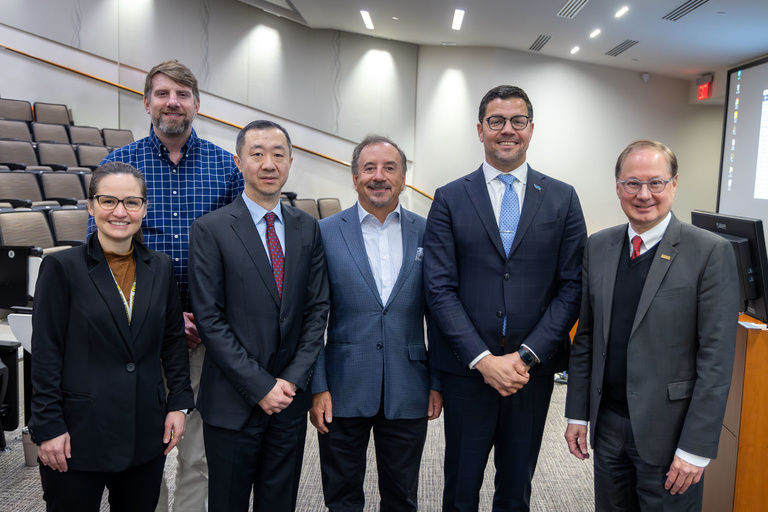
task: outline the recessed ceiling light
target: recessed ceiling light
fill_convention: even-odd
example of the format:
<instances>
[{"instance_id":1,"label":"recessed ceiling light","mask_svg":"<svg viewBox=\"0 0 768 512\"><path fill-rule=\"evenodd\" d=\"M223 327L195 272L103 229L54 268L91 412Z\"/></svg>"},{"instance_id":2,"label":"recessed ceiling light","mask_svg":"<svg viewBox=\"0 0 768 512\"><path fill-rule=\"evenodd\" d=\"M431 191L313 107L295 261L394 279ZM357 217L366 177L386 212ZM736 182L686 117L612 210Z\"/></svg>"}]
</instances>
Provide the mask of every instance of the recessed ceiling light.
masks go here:
<instances>
[{"instance_id":1,"label":"recessed ceiling light","mask_svg":"<svg viewBox=\"0 0 768 512\"><path fill-rule=\"evenodd\" d=\"M595 29L595 30L591 32L589 37L592 38L594 38L598 36L601 32L601 30L599 29Z\"/></svg>"},{"instance_id":2,"label":"recessed ceiling light","mask_svg":"<svg viewBox=\"0 0 768 512\"><path fill-rule=\"evenodd\" d=\"M396 20L395 21L399 20L399 17L396 16L392 16L392 20Z\"/></svg>"},{"instance_id":3,"label":"recessed ceiling light","mask_svg":"<svg viewBox=\"0 0 768 512\"><path fill-rule=\"evenodd\" d=\"M626 6L624 6L616 12L615 17L619 18L628 12L628 7Z\"/></svg>"},{"instance_id":4,"label":"recessed ceiling light","mask_svg":"<svg viewBox=\"0 0 768 512\"><path fill-rule=\"evenodd\" d=\"M465 11L461 9L455 9L455 11L452 25L452 29L455 30L460 30L461 28Z\"/></svg>"},{"instance_id":5,"label":"recessed ceiling light","mask_svg":"<svg viewBox=\"0 0 768 512\"><path fill-rule=\"evenodd\" d=\"M571 49L570 53L573 54L577 53L580 49L578 46L576 46Z\"/></svg>"},{"instance_id":6,"label":"recessed ceiling light","mask_svg":"<svg viewBox=\"0 0 768 512\"><path fill-rule=\"evenodd\" d=\"M364 22L366 28L371 30L375 29L370 15L368 11L362 10L360 12Z\"/></svg>"},{"instance_id":7,"label":"recessed ceiling light","mask_svg":"<svg viewBox=\"0 0 768 512\"><path fill-rule=\"evenodd\" d=\"M455 42L442 42L441 45L446 46L455 46L458 44Z\"/></svg>"}]
</instances>

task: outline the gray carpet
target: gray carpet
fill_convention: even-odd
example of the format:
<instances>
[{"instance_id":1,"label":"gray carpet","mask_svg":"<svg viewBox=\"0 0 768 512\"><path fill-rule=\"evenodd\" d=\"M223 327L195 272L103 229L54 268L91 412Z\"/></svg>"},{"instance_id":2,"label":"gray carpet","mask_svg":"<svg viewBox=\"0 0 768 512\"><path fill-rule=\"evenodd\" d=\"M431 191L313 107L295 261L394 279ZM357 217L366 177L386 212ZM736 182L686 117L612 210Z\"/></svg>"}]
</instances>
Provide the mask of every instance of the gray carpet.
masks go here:
<instances>
[{"instance_id":1,"label":"gray carpet","mask_svg":"<svg viewBox=\"0 0 768 512\"><path fill-rule=\"evenodd\" d=\"M580 462L568 452L563 436L565 425L563 414L566 387L556 383L536 474L533 482L532 511L543 512L589 512L594 510L591 460ZM0 512L36 512L45 510L37 467L25 467L20 429L6 434L10 451L0 454ZM430 423L421 469L419 499L419 510L430 512L440 511L442 486L443 442L442 418ZM304 463L298 499L297 512L324 512L318 455L316 430L309 425ZM365 512L378 510L378 497L375 461L371 443L369 450L368 466L365 485L366 497ZM486 471L486 477L480 498L480 511L490 511L493 492L493 469L492 461ZM172 451L166 466L166 475L172 477L175 472L175 457ZM105 497L103 511L109 510Z\"/></svg>"}]
</instances>

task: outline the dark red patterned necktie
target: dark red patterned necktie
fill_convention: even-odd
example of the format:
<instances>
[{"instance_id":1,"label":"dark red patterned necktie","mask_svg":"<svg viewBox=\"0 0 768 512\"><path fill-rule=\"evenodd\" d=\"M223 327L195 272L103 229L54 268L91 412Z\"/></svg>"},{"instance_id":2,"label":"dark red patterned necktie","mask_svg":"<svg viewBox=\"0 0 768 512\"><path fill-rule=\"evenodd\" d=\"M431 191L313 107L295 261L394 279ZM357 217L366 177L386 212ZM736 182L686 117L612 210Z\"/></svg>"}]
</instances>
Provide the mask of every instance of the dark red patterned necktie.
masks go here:
<instances>
[{"instance_id":1,"label":"dark red patterned necktie","mask_svg":"<svg viewBox=\"0 0 768 512\"><path fill-rule=\"evenodd\" d=\"M267 231L266 235L273 272L279 295L282 299L284 264L284 256L282 248L274 227L275 220L277 216L272 212L268 212L265 216L267 227Z\"/></svg>"},{"instance_id":2,"label":"dark red patterned necktie","mask_svg":"<svg viewBox=\"0 0 768 512\"><path fill-rule=\"evenodd\" d=\"M633 259L637 258L640 254L640 249L642 242L642 238L639 236L634 236L631 241L632 245L632 250L631 259Z\"/></svg>"}]
</instances>

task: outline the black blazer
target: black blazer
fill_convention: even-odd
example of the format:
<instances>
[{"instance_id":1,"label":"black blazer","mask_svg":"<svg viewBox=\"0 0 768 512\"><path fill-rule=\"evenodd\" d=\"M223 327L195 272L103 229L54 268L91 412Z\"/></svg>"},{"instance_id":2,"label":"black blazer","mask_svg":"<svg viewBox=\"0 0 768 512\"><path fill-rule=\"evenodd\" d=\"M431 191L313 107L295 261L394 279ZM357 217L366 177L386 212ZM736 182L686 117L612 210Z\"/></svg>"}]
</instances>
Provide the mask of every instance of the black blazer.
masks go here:
<instances>
[{"instance_id":1,"label":"black blazer","mask_svg":"<svg viewBox=\"0 0 768 512\"><path fill-rule=\"evenodd\" d=\"M32 416L28 425L34 441L38 443L70 432L72 457L68 462L69 469L85 471L114 472L145 463L163 453L164 422L167 412L193 407L194 401L190 380L182 311L171 260L168 256L148 249L139 243L134 243L137 281L131 324L97 236L91 236L87 244L46 256L42 262L34 300L32 346ZM163 380L161 366L167 377L168 396Z\"/></svg>"},{"instance_id":2,"label":"black blazer","mask_svg":"<svg viewBox=\"0 0 768 512\"><path fill-rule=\"evenodd\" d=\"M325 255L317 221L306 213L282 204L285 232L284 289L280 299L266 251L242 195L231 204L198 218L191 227L189 263L190 273L190 296L196 324L206 350L198 399L198 408L204 421L211 425L232 430L242 430L254 410L266 415L257 403L273 388L278 377L297 385L299 390L292 404L274 417L277 421L294 419L306 413L311 405L311 394L307 391L313 365L322 346L329 305L329 292Z\"/></svg>"}]
</instances>

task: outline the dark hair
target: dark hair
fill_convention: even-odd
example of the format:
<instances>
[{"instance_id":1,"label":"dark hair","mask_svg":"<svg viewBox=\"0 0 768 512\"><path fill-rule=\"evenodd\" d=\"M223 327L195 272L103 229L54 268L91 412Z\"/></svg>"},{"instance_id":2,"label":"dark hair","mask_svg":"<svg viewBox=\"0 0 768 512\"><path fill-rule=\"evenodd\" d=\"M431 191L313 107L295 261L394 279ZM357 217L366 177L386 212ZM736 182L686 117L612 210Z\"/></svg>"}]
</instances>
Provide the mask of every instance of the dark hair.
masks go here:
<instances>
[{"instance_id":1,"label":"dark hair","mask_svg":"<svg viewBox=\"0 0 768 512\"><path fill-rule=\"evenodd\" d=\"M236 152L238 156L241 156L241 151L245 143L245 138L247 133L252 130L259 130L276 129L282 132L287 140L288 147L289 158L292 152L291 138L285 128L275 122L266 120L256 120L251 122L240 130L237 136L236 143Z\"/></svg>"},{"instance_id":2,"label":"dark hair","mask_svg":"<svg viewBox=\"0 0 768 512\"><path fill-rule=\"evenodd\" d=\"M487 92L481 101L479 108L478 117L479 123L482 124L485 116L488 103L495 99L502 99L519 98L525 101L528 111L528 115L531 121L533 120L533 107L525 91L520 87L508 85L499 85Z\"/></svg>"},{"instance_id":3,"label":"dark hair","mask_svg":"<svg viewBox=\"0 0 768 512\"><path fill-rule=\"evenodd\" d=\"M92 174L88 191L88 198L90 202L94 201L97 194L99 184L103 178L109 175L120 175L127 174L133 176L139 184L141 192L141 196L146 199L147 193L146 179L141 171L129 164L121 162L112 161L99 166ZM140 228L133 236L134 241L143 242L143 234Z\"/></svg>"},{"instance_id":4,"label":"dark hair","mask_svg":"<svg viewBox=\"0 0 768 512\"><path fill-rule=\"evenodd\" d=\"M618 157L615 167L615 177L618 178L624 165L625 160L633 151L641 149L652 149L664 155L667 161L671 177L675 177L678 172L678 164L676 156L672 150L667 146L660 142L644 139L640 139L629 144Z\"/></svg>"},{"instance_id":5,"label":"dark hair","mask_svg":"<svg viewBox=\"0 0 768 512\"><path fill-rule=\"evenodd\" d=\"M180 63L175 59L167 60L153 67L146 76L144 90L144 96L148 98L151 94L152 90L152 81L155 75L161 73L167 76L172 80L177 83L191 88L196 101L198 104L200 99L199 94L198 83L196 78L189 68Z\"/></svg>"},{"instance_id":6,"label":"dark hair","mask_svg":"<svg viewBox=\"0 0 768 512\"><path fill-rule=\"evenodd\" d=\"M352 173L356 176L358 175L360 154L365 147L375 144L384 143L391 145L397 150L400 156L402 169L402 173L405 174L407 170L407 160L404 151L394 142L385 136L377 135L367 135L363 141L354 148L351 165Z\"/></svg>"}]
</instances>

